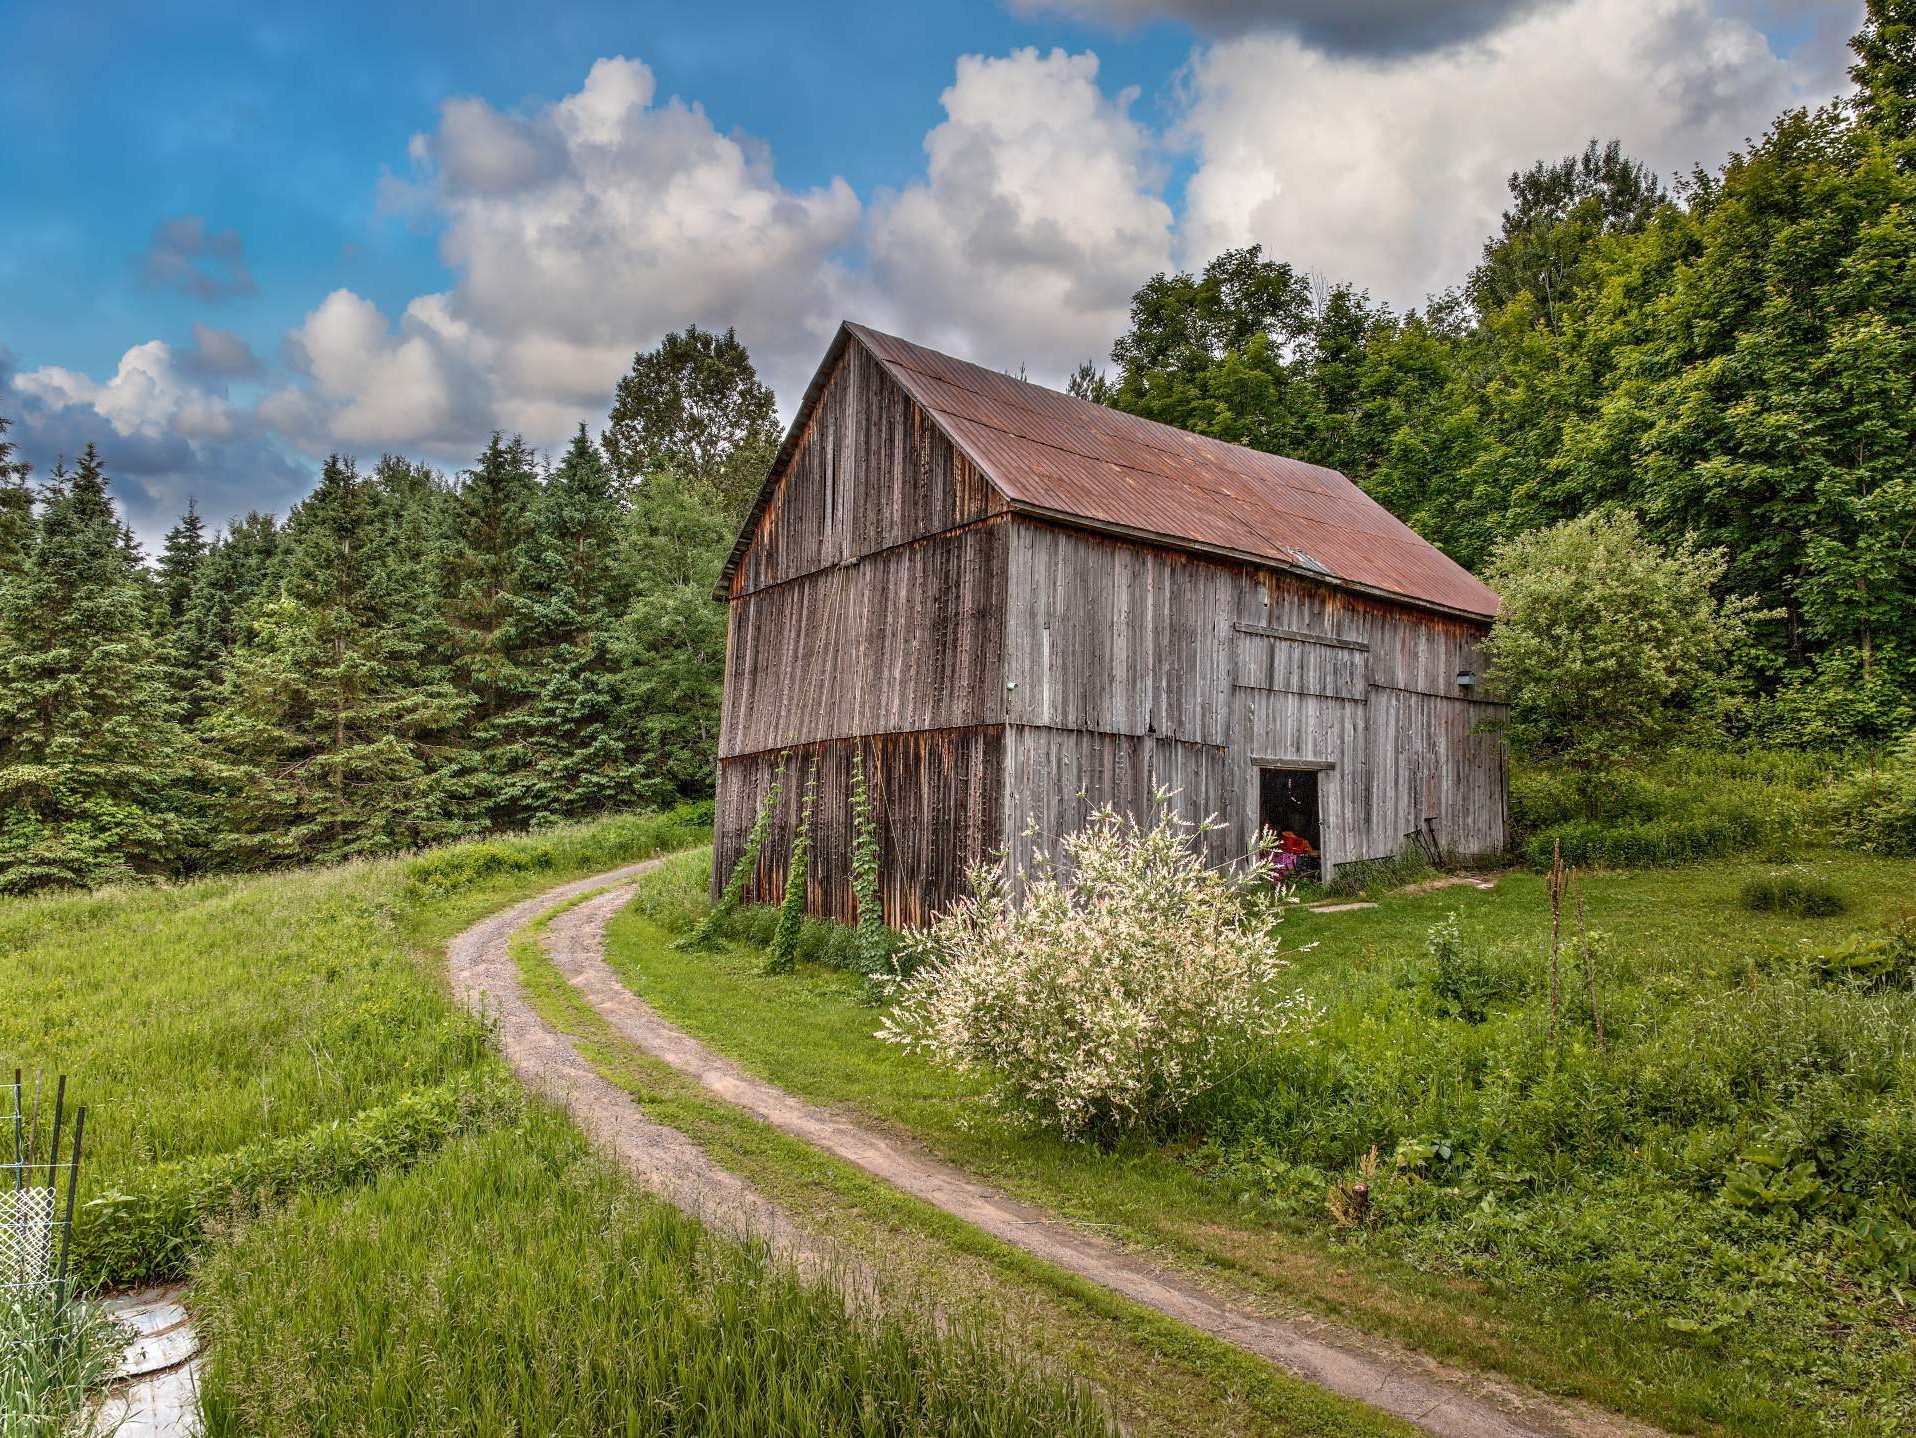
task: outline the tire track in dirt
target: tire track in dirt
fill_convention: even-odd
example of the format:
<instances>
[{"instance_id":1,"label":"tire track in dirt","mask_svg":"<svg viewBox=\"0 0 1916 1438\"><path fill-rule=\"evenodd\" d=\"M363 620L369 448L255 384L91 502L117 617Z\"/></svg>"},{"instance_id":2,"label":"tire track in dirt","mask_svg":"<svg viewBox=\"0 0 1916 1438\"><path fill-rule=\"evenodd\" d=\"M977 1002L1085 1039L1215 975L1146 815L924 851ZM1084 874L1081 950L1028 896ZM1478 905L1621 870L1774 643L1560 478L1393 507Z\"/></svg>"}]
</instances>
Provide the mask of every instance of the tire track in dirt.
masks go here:
<instances>
[{"instance_id":1,"label":"tire track in dirt","mask_svg":"<svg viewBox=\"0 0 1916 1438\"><path fill-rule=\"evenodd\" d=\"M545 950L561 973L622 1038L772 1127L853 1165L1026 1253L1252 1354L1307 1382L1396 1416L1440 1438L1652 1438L1662 1430L1578 1402L1555 1399L1501 1379L1456 1368L1324 1322L1266 1314L1225 1299L1177 1273L999 1192L918 1147L797 1098L745 1070L670 1023L623 985L604 959L604 928L631 897L633 879L655 865L648 864L582 881L501 915L489 931L501 954L515 929L569 897L615 886L553 918L544 932ZM691 1162L679 1146L649 1137L632 1150L637 1158L668 1152L688 1170ZM622 1094L638 1123L656 1130ZM516 993L516 974L507 955L503 961ZM745 1188L735 1176L724 1174L733 1190Z\"/></svg>"},{"instance_id":2,"label":"tire track in dirt","mask_svg":"<svg viewBox=\"0 0 1916 1438\"><path fill-rule=\"evenodd\" d=\"M605 1078L578 1052L573 1040L541 1019L528 1004L510 948L515 933L552 907L612 884L628 885L664 860L654 859L556 887L488 918L457 935L447 947L448 965L455 1000L487 1017L503 1056L525 1087L559 1105L592 1142L657 1195L689 1215L731 1237L763 1243L813 1278L824 1277L856 1289L868 1289L871 1278L863 1266L808 1230L742 1178L719 1165L679 1130L651 1121L630 1095Z\"/></svg>"}]
</instances>

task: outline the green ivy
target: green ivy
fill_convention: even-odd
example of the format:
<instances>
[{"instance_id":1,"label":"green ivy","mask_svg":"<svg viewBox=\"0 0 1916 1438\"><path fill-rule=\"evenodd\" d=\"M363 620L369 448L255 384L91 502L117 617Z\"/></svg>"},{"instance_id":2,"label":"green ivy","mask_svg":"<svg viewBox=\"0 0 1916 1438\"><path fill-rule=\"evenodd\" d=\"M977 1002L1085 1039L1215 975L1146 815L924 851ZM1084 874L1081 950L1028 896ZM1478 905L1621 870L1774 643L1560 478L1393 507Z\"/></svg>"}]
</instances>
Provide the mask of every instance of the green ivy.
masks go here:
<instances>
[{"instance_id":1,"label":"green ivy","mask_svg":"<svg viewBox=\"0 0 1916 1438\"><path fill-rule=\"evenodd\" d=\"M851 863L856 911L858 969L868 974L877 973L892 950L892 937L884 924L880 886L880 855L861 750L853 752L852 794L853 846Z\"/></svg>"},{"instance_id":2,"label":"green ivy","mask_svg":"<svg viewBox=\"0 0 1916 1438\"><path fill-rule=\"evenodd\" d=\"M789 972L795 965L799 939L805 911L812 823L817 789L817 768L815 762L807 780L787 871L786 882L778 922L772 936L766 968L769 973Z\"/></svg>"},{"instance_id":3,"label":"green ivy","mask_svg":"<svg viewBox=\"0 0 1916 1438\"><path fill-rule=\"evenodd\" d=\"M743 849L732 869L718 902L689 936L678 941L677 947L692 949L703 947L715 938L724 920L738 908L747 882L754 871L778 804L785 770L785 762L782 758L776 769L765 800L748 835Z\"/></svg>"}]
</instances>

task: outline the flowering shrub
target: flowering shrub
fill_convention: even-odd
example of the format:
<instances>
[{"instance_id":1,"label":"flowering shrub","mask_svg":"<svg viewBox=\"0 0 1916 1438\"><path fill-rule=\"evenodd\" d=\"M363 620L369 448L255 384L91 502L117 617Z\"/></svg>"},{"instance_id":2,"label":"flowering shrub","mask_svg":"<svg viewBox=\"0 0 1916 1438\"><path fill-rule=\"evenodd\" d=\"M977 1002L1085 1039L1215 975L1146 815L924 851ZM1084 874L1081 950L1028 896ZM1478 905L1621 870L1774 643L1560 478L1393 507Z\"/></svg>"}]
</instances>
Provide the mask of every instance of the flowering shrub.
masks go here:
<instances>
[{"instance_id":1,"label":"flowering shrub","mask_svg":"<svg viewBox=\"0 0 1916 1438\"><path fill-rule=\"evenodd\" d=\"M1258 860L1237 869L1209 869L1196 848L1199 827L1173 816L1162 793L1151 828L1104 807L1063 844L1063 864L1044 861L1009 885L988 870L973 871L973 896L954 905L906 946L922 967L890 985L896 1001L878 1036L960 1069L998 1075L1003 1100L1065 1135L1109 1138L1134 1127L1162 1125L1241 1066L1256 1043L1310 1018L1300 997L1280 991L1279 906L1271 902L1268 871Z\"/></svg>"}]
</instances>

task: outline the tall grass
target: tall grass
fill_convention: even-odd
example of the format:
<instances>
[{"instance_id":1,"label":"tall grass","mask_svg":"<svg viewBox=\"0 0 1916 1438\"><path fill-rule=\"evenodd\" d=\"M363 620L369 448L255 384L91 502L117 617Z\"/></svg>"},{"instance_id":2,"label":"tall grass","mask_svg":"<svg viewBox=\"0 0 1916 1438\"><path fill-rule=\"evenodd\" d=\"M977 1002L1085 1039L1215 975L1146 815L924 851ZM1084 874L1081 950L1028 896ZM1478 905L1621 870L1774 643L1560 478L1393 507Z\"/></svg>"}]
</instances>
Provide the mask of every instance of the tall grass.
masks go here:
<instances>
[{"instance_id":1,"label":"tall grass","mask_svg":"<svg viewBox=\"0 0 1916 1438\"><path fill-rule=\"evenodd\" d=\"M1840 756L1786 751L1679 750L1656 760L1592 771L1547 764L1515 766L1511 778L1511 847L1535 868L1547 869L1558 850L1566 863L1614 868L1675 865L1756 852L1780 858L1829 842L1833 799L1849 766Z\"/></svg>"},{"instance_id":2,"label":"tall grass","mask_svg":"<svg viewBox=\"0 0 1916 1438\"><path fill-rule=\"evenodd\" d=\"M223 1247L205 1268L195 1292L212 1359L202 1387L208 1438L348 1432L366 1438L432 1433L806 1435L1104 1435L1112 1430L1094 1403L1077 1385L1033 1372L973 1333L939 1327L920 1310L852 1311L834 1289L807 1284L760 1251L720 1240L619 1180L560 1120L536 1113L522 1127L460 1142L421 1167L340 1196L305 1199Z\"/></svg>"},{"instance_id":3,"label":"tall grass","mask_svg":"<svg viewBox=\"0 0 1916 1438\"><path fill-rule=\"evenodd\" d=\"M110 1193L142 1194L155 1183L181 1193L180 1168L277 1145L289 1164L301 1147L328 1148L328 1134L361 1112L458 1087L487 1064L484 1025L447 1001L436 942L472 918L576 874L592 872L704 838L700 812L632 816L453 846L408 857L165 886L123 887L85 894L0 901L0 1061L72 1077L72 1096L90 1106L76 1243L85 1255L105 1211L90 1202ZM93 1277L139 1277L142 1254L117 1248ZM176 1270L180 1254L149 1247L150 1273ZM198 1233L197 1224L171 1235L184 1243Z\"/></svg>"},{"instance_id":4,"label":"tall grass","mask_svg":"<svg viewBox=\"0 0 1916 1438\"><path fill-rule=\"evenodd\" d=\"M90 1392L111 1375L130 1336L98 1305L86 1301L70 1303L63 1314L56 1315L50 1296L36 1294L27 1298L0 1299L0 1438L68 1438L76 1432Z\"/></svg>"}]
</instances>

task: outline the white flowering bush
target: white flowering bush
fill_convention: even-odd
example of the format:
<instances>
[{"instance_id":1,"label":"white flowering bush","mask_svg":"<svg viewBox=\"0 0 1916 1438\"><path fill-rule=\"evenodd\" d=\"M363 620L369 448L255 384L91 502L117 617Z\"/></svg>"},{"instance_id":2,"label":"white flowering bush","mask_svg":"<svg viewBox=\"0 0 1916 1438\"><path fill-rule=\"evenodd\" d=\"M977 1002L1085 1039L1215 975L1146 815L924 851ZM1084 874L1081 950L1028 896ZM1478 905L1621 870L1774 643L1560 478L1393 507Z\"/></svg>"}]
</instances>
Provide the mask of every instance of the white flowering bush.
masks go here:
<instances>
[{"instance_id":1,"label":"white flowering bush","mask_svg":"<svg viewBox=\"0 0 1916 1438\"><path fill-rule=\"evenodd\" d=\"M990 871L973 872L973 896L956 904L907 944L921 967L891 985L895 1001L878 1037L925 1053L944 1065L997 1076L1003 1100L1065 1135L1110 1138L1132 1128L1161 1126L1237 1070L1261 1042L1311 1019L1308 1004L1280 987L1279 904L1273 902L1269 871L1260 861L1222 870L1209 867L1197 847L1201 828L1175 816L1162 793L1150 827L1104 807L1063 844L1062 863L1041 862L1009 883Z\"/></svg>"}]
</instances>

